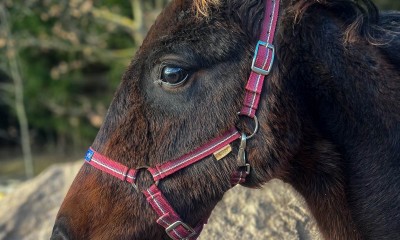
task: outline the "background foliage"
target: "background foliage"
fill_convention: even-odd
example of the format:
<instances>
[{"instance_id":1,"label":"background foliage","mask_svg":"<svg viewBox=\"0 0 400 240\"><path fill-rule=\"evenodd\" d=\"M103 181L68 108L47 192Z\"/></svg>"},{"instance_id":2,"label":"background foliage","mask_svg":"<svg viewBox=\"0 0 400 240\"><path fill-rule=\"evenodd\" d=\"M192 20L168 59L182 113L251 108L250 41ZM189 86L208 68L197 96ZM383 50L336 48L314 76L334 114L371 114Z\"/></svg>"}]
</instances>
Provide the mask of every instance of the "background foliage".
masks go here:
<instances>
[{"instance_id":1,"label":"background foliage","mask_svg":"<svg viewBox=\"0 0 400 240\"><path fill-rule=\"evenodd\" d=\"M81 150L83 146L89 145L98 130L109 103L124 71L130 60L159 11L164 7L168 0L133 0L127 1L107 0L0 0L0 156L0 161L6 159L9 153L5 149L20 149L22 128L20 107L23 107L27 121L28 145L33 147L35 153L46 151L55 151L68 153L73 149ZM400 0L374 0L383 9L400 9ZM21 98L17 95L20 87ZM18 87L18 77L22 81Z\"/></svg>"}]
</instances>

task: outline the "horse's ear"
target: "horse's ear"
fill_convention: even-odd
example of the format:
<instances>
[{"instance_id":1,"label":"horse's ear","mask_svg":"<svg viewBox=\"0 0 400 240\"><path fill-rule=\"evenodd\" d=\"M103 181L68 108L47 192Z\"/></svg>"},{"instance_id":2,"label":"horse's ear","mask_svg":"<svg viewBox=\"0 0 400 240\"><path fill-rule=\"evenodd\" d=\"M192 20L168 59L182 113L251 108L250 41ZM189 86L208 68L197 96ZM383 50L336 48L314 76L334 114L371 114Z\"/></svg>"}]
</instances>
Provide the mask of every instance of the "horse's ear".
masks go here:
<instances>
[{"instance_id":1,"label":"horse's ear","mask_svg":"<svg viewBox=\"0 0 400 240\"><path fill-rule=\"evenodd\" d=\"M226 12L228 16L229 16L236 22L240 25L245 33L249 34L249 38L254 42L258 40L260 32L261 23L264 15L265 3L264 1L254 0L225 0Z\"/></svg>"}]
</instances>

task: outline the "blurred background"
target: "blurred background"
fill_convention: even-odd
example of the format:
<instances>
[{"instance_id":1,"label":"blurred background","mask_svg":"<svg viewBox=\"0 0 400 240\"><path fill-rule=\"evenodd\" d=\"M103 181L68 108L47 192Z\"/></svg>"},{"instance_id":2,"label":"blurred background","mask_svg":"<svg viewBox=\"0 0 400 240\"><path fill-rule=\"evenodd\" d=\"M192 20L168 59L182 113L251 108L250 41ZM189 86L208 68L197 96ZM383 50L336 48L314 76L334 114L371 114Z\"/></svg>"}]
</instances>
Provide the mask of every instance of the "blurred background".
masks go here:
<instances>
[{"instance_id":1,"label":"blurred background","mask_svg":"<svg viewBox=\"0 0 400 240\"><path fill-rule=\"evenodd\" d=\"M92 142L101 124L111 99L125 69L155 18L169 0L0 0L0 187L0 198L10 190L9 186L36 175L48 166L57 162L76 161L82 157L86 149ZM375 0L381 9L400 9L400 0Z\"/></svg>"},{"instance_id":2,"label":"blurred background","mask_svg":"<svg viewBox=\"0 0 400 240\"><path fill-rule=\"evenodd\" d=\"M32 177L53 163L80 159L85 150L92 142L98 130L121 77L136 49L141 43L149 27L169 0L0 0L0 185Z\"/></svg>"}]
</instances>

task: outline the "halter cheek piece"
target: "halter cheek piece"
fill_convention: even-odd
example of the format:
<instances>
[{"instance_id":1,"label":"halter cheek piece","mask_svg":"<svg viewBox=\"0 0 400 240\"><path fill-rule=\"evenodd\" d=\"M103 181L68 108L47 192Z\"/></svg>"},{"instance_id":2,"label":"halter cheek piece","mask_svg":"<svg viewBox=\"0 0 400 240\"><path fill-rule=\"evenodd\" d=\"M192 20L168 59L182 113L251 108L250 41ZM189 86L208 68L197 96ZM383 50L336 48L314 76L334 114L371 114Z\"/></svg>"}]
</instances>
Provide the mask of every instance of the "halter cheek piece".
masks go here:
<instances>
[{"instance_id":1,"label":"halter cheek piece","mask_svg":"<svg viewBox=\"0 0 400 240\"><path fill-rule=\"evenodd\" d=\"M234 127L220 136L191 152L178 158L153 167L144 166L135 168L130 168L112 160L102 155L91 148L87 151L85 158L86 162L94 167L115 177L132 184L135 189L139 190L136 185L137 175L140 170L146 170L152 175L154 182L150 187L143 192L152 207L159 217L156 222L163 227L170 238L175 240L180 239L196 240L207 221L208 217L199 223L193 228L184 222L169 203L158 187L158 182L178 171L191 165L217 152L222 151L231 143L240 138L240 144L237 159L241 166L231 175L231 187L245 182L247 176L250 172L250 165L247 161L245 152L247 140L253 137L257 131L258 127L258 121L255 115L259 102L265 76L269 74L273 65L274 55L274 50L273 41L278 17L279 7L279 0L266 0L266 9L259 41L257 43L251 68L252 70L246 86L246 93L242 108L238 114L254 119L256 125L253 133L249 136L240 132Z\"/></svg>"}]
</instances>

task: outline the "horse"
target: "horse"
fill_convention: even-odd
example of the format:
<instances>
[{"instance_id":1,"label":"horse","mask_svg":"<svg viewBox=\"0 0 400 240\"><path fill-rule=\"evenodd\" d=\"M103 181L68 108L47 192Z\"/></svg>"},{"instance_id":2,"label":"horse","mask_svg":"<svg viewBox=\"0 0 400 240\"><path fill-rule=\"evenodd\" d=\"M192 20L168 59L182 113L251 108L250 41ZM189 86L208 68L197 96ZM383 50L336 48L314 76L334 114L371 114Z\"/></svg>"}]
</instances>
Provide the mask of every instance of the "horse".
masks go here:
<instances>
[{"instance_id":1,"label":"horse","mask_svg":"<svg viewBox=\"0 0 400 240\"><path fill-rule=\"evenodd\" d=\"M380 12L370 0L264 0L172 0L160 14L125 72L104 121L83 165L70 188L58 212L51 239L195 239L212 210L232 185L232 173L241 173L235 179L244 187L258 188L270 180L276 178L290 184L305 200L325 239L400 239L400 12ZM251 114L241 114L242 104L247 95L246 81L251 74L265 74L262 91L258 91L259 109ZM196 163L156 179L159 168L194 151ZM260 42L260 33L265 31L262 26L263 21L276 15L275 30L266 34L276 34L273 42ZM261 49L269 55L268 69L255 68L253 58ZM219 148L208 151L210 142L223 144ZM221 139L227 132L234 137L228 143ZM267 4L279 5L272 14ZM197 155L209 151L197 161Z\"/></svg>"}]
</instances>

